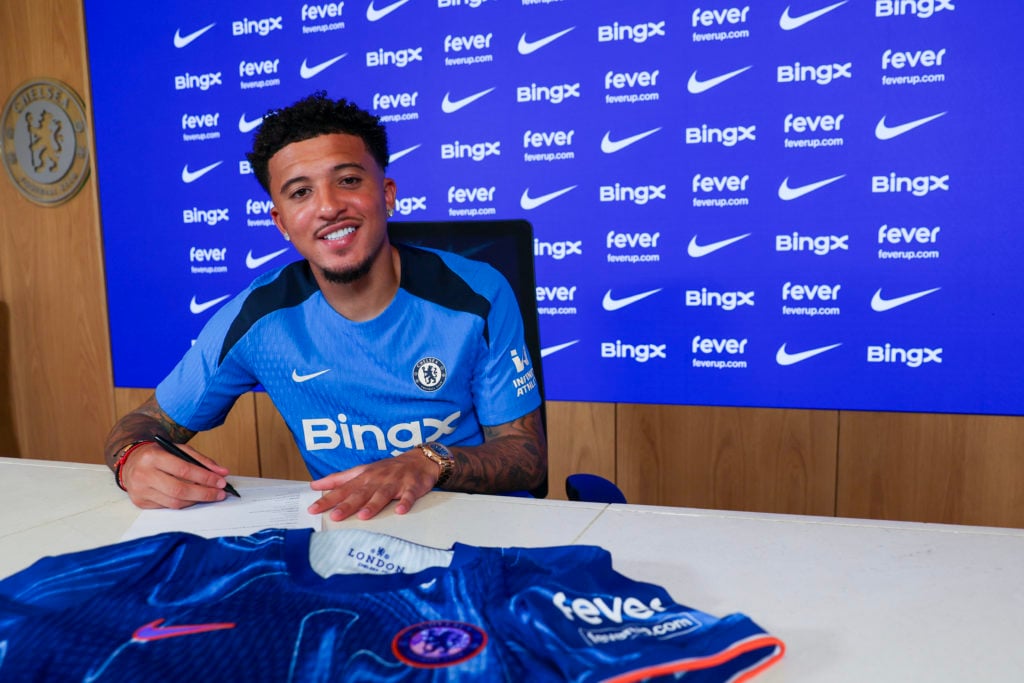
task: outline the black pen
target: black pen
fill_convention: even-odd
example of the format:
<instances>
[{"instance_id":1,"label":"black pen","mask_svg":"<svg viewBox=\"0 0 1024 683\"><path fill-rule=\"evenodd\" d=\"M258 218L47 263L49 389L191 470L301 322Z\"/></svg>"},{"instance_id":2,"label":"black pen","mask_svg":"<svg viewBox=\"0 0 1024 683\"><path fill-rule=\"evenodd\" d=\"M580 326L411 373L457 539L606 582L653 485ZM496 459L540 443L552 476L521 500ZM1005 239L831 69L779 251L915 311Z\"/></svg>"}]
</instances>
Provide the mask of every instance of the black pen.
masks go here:
<instances>
[{"instance_id":1,"label":"black pen","mask_svg":"<svg viewBox=\"0 0 1024 683\"><path fill-rule=\"evenodd\" d=\"M158 434L153 434L153 439L168 452L187 462L200 467L209 471L211 470L167 439ZM240 498L240 494L235 490L231 484L226 482L224 491Z\"/></svg>"}]
</instances>

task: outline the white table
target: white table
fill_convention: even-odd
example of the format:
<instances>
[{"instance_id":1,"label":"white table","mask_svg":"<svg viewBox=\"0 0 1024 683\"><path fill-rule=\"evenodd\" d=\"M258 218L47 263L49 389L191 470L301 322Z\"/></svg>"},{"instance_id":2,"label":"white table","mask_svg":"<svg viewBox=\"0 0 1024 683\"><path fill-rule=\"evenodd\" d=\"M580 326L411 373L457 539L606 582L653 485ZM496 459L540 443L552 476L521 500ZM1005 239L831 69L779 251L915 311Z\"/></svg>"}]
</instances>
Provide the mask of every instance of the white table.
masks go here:
<instances>
[{"instance_id":1,"label":"white table","mask_svg":"<svg viewBox=\"0 0 1024 683\"><path fill-rule=\"evenodd\" d=\"M348 520L338 525L364 528L443 548L455 541L479 545L540 546L577 543L602 545L613 553L616 568L627 576L663 585L677 601L717 615L742 611L788 644L786 658L756 680L760 682L1011 681L1024 679L1024 649L1018 640L1024 632L1024 530L727 512L647 506L594 504L433 492L402 517L389 510L370 521ZM115 484L109 471L103 466L0 458L0 578L22 569L40 557L117 542L139 514ZM284 483L276 480L231 477L237 488Z\"/></svg>"}]
</instances>

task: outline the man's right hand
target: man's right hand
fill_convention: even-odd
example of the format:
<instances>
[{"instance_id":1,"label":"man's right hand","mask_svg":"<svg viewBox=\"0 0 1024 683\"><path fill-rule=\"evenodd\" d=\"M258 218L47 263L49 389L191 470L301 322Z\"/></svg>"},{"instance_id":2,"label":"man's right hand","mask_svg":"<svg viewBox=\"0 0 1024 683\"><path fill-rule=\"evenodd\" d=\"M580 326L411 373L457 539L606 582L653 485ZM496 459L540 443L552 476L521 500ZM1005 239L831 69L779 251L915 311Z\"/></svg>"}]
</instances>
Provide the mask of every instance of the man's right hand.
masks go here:
<instances>
[{"instance_id":1,"label":"man's right hand","mask_svg":"<svg viewBox=\"0 0 1024 683\"><path fill-rule=\"evenodd\" d=\"M181 509L198 503L219 501L227 497L224 488L227 482L225 478L229 470L184 443L178 445L211 470L207 470L191 464L165 451L158 443L148 443L138 446L121 468L121 481L128 493L131 500L137 507L146 509L161 508Z\"/></svg>"}]
</instances>

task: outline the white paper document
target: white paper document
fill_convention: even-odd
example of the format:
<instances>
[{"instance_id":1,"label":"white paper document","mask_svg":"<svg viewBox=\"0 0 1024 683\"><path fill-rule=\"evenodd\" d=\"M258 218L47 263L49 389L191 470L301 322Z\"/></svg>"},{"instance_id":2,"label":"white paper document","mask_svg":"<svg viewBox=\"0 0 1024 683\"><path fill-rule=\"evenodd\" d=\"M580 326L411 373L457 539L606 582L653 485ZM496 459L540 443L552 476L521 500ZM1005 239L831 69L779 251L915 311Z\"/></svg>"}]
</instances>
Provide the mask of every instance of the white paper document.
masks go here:
<instances>
[{"instance_id":1,"label":"white paper document","mask_svg":"<svg viewBox=\"0 0 1024 683\"><path fill-rule=\"evenodd\" d=\"M265 528L310 528L320 531L322 527L321 516L308 514L307 509L321 494L310 489L308 483L296 482L295 484L245 487L239 499L229 495L224 501L196 505L180 510L165 509L143 510L121 539L127 540L170 531L180 531L192 533L209 538L223 536L246 535Z\"/></svg>"}]
</instances>

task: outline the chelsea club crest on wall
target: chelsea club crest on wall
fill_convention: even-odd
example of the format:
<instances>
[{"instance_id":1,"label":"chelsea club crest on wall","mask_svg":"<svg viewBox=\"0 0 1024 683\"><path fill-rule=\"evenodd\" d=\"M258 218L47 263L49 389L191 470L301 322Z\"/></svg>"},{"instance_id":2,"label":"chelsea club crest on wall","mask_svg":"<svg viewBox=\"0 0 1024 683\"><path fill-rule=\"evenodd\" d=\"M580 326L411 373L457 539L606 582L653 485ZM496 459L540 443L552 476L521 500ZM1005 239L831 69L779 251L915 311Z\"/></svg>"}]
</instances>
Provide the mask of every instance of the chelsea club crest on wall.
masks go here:
<instances>
[{"instance_id":1,"label":"chelsea club crest on wall","mask_svg":"<svg viewBox=\"0 0 1024 683\"><path fill-rule=\"evenodd\" d=\"M82 187L89 174L89 150L84 106L78 95L66 84L57 80L41 78L24 83L10 96L3 110L0 139L3 163L14 184L28 200L44 206L56 206L72 198Z\"/></svg>"}]
</instances>

